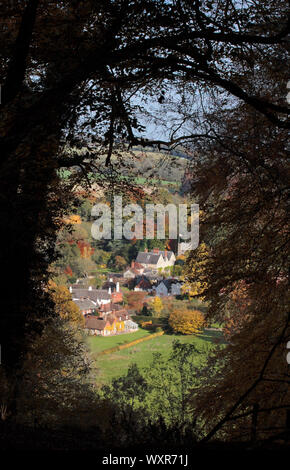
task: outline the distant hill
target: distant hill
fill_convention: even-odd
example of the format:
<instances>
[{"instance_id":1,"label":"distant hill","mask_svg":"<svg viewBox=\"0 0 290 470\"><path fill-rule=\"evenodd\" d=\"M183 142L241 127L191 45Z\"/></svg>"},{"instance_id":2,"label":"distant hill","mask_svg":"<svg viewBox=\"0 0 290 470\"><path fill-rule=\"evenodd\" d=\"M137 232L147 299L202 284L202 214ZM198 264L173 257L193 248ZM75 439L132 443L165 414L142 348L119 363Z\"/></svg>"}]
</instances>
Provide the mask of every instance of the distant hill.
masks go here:
<instances>
[{"instance_id":1,"label":"distant hill","mask_svg":"<svg viewBox=\"0 0 290 470\"><path fill-rule=\"evenodd\" d=\"M182 157L168 153L148 151L146 152L138 150L133 150L136 157L133 170L135 174L143 178L158 179L169 182L181 183L187 166L188 161Z\"/></svg>"},{"instance_id":2,"label":"distant hill","mask_svg":"<svg viewBox=\"0 0 290 470\"><path fill-rule=\"evenodd\" d=\"M145 149L133 148L133 150L126 152L121 152L117 155L112 154L111 163L118 168L118 172L125 177L134 178L138 184L154 184L161 180L165 184L181 184L188 164L188 160L181 151L176 150L175 153L180 153L177 155L173 155L172 152L162 152ZM106 155L102 155L97 159L97 164L104 169L104 166ZM71 174L71 170L63 169L61 173L63 177L67 177ZM74 167L77 172L79 167Z\"/></svg>"},{"instance_id":3,"label":"distant hill","mask_svg":"<svg viewBox=\"0 0 290 470\"><path fill-rule=\"evenodd\" d=\"M133 146L133 151L139 152L164 154L173 156L186 159L186 160L190 158L189 154L188 153L185 148L181 146L177 146L175 149L168 151L160 151L157 146L153 147L154 146L149 147L151 146L145 148L140 146Z\"/></svg>"}]
</instances>

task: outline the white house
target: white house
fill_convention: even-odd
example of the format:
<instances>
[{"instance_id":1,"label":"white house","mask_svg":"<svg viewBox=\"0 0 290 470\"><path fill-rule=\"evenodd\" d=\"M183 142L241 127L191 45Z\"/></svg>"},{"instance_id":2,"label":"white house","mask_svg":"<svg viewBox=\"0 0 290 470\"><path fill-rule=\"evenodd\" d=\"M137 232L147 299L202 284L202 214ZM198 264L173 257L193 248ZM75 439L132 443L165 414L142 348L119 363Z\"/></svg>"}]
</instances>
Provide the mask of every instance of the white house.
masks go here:
<instances>
[{"instance_id":1,"label":"white house","mask_svg":"<svg viewBox=\"0 0 290 470\"><path fill-rule=\"evenodd\" d=\"M132 261L131 264L131 266L127 268L126 269L123 274L123 277L126 279L132 279L139 275L141 275L144 271L144 267L142 264L135 262L137 261Z\"/></svg>"},{"instance_id":2,"label":"white house","mask_svg":"<svg viewBox=\"0 0 290 470\"><path fill-rule=\"evenodd\" d=\"M151 252L146 251L144 252L139 252L135 262L142 264L145 269L158 270L164 271L167 268L174 266L176 258L173 252L166 250L162 251L156 248Z\"/></svg>"},{"instance_id":3,"label":"white house","mask_svg":"<svg viewBox=\"0 0 290 470\"><path fill-rule=\"evenodd\" d=\"M135 322L134 322L130 319L124 321L125 327L125 331L129 332L133 332L138 330L138 324Z\"/></svg>"},{"instance_id":4,"label":"white house","mask_svg":"<svg viewBox=\"0 0 290 470\"><path fill-rule=\"evenodd\" d=\"M111 300L112 294L110 290L105 290L92 288L90 285L88 289L84 288L74 288L70 287L70 291L72 295L72 299L73 301L77 300L81 300L88 299L95 303L95 305L99 306L102 305L109 304Z\"/></svg>"},{"instance_id":5,"label":"white house","mask_svg":"<svg viewBox=\"0 0 290 470\"><path fill-rule=\"evenodd\" d=\"M73 302L78 306L80 310L83 315L89 315L93 314L96 310L97 308L97 304L91 300L89 299L73 299Z\"/></svg>"},{"instance_id":6,"label":"white house","mask_svg":"<svg viewBox=\"0 0 290 470\"><path fill-rule=\"evenodd\" d=\"M182 283L175 279L164 279L155 287L155 291L157 296L165 296L172 295L176 296L181 294L181 289Z\"/></svg>"}]
</instances>

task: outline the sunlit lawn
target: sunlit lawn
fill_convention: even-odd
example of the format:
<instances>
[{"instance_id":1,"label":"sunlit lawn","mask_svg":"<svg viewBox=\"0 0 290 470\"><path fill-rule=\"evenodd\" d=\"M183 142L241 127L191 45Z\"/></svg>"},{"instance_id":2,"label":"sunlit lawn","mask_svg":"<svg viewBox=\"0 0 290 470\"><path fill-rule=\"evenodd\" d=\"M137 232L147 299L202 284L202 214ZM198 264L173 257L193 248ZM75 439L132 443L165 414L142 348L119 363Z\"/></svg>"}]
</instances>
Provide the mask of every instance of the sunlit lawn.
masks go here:
<instances>
[{"instance_id":1,"label":"sunlit lawn","mask_svg":"<svg viewBox=\"0 0 290 470\"><path fill-rule=\"evenodd\" d=\"M88 337L88 341L90 349L93 354L98 353L101 351L126 343L130 342L145 336L149 336L150 332L146 330L140 328L137 332L133 333L129 333L106 337L94 336Z\"/></svg>"},{"instance_id":2,"label":"sunlit lawn","mask_svg":"<svg viewBox=\"0 0 290 470\"><path fill-rule=\"evenodd\" d=\"M201 335L197 336L185 335L172 335L166 334L162 336L156 337L128 348L106 355L98 356L96 353L104 349L112 347L122 343L121 342L129 342L128 336L133 339L144 336L148 332L140 329L138 332L126 335L104 338L99 337L89 338L89 340L98 371L95 383L100 384L108 382L114 378L126 374L130 364L135 363L142 369L150 365L153 357L153 353L157 352L169 358L173 341L177 339L184 343L192 343L196 345L197 349L201 351L201 354L196 353L196 361L197 365L203 361L208 352L218 344L223 344L223 340L222 333L218 331L206 331Z\"/></svg>"}]
</instances>

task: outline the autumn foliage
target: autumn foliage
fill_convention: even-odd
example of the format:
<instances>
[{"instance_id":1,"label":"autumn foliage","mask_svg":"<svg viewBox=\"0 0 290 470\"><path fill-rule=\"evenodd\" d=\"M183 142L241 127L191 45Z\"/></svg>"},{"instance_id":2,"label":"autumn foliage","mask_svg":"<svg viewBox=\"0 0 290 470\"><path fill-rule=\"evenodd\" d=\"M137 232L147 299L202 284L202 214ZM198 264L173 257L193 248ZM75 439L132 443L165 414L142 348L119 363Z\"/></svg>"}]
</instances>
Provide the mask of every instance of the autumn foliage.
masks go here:
<instances>
[{"instance_id":1,"label":"autumn foliage","mask_svg":"<svg viewBox=\"0 0 290 470\"><path fill-rule=\"evenodd\" d=\"M77 245L79 249L81 254L81 258L88 259L90 259L92 254L94 253L94 250L89 243L82 240L77 241Z\"/></svg>"},{"instance_id":2,"label":"autumn foliage","mask_svg":"<svg viewBox=\"0 0 290 470\"><path fill-rule=\"evenodd\" d=\"M63 219L63 222L68 225L79 225L83 222L82 221L80 216L76 214L73 214Z\"/></svg>"},{"instance_id":3,"label":"autumn foliage","mask_svg":"<svg viewBox=\"0 0 290 470\"><path fill-rule=\"evenodd\" d=\"M129 308L134 310L139 311L141 310L145 302L146 292L137 292L131 291L133 292L129 292L125 295L125 299L127 303Z\"/></svg>"},{"instance_id":4,"label":"autumn foliage","mask_svg":"<svg viewBox=\"0 0 290 470\"><path fill-rule=\"evenodd\" d=\"M153 316L158 317L160 316L163 309L163 304L161 298L157 296L155 296L150 305L151 305L153 312Z\"/></svg>"},{"instance_id":5,"label":"autumn foliage","mask_svg":"<svg viewBox=\"0 0 290 470\"><path fill-rule=\"evenodd\" d=\"M195 251L196 261L195 263L190 263L190 257L186 264L185 277L183 285L181 290L183 294L187 294L189 298L198 297L203 300L202 294L206 291L207 287L207 273L206 269L209 256L209 252L204 242L202 242Z\"/></svg>"},{"instance_id":6,"label":"autumn foliage","mask_svg":"<svg viewBox=\"0 0 290 470\"><path fill-rule=\"evenodd\" d=\"M78 307L72 300L71 295L68 289L64 286L57 286L54 282L50 281L49 284L49 290L53 301L55 305L55 311L60 317L69 321L73 325L77 327L79 326L82 327L84 326L84 319Z\"/></svg>"},{"instance_id":7,"label":"autumn foliage","mask_svg":"<svg viewBox=\"0 0 290 470\"><path fill-rule=\"evenodd\" d=\"M174 311L169 318L169 324L175 333L188 334L196 334L201 331L205 324L204 316L200 311L196 310L182 309L182 308Z\"/></svg>"},{"instance_id":8,"label":"autumn foliage","mask_svg":"<svg viewBox=\"0 0 290 470\"><path fill-rule=\"evenodd\" d=\"M288 296L289 268L289 228L286 197L286 134L283 130L273 131L272 127L250 110L241 107L220 120L222 139L222 144L210 143L199 150L207 155L194 174L195 192L204 210L200 225L200 236L209 248L207 257L198 250L193 250L188 257L185 269L187 281L194 283L199 282L208 284L202 293L208 304L207 320L223 323L227 342L209 361L207 377L200 395L194 398L195 408L204 420L208 432L207 439L217 438L234 440L249 439L266 440L273 439L288 428L290 395L289 390L289 366L286 360L286 346L290 333L289 300ZM258 418L253 412L259 408Z\"/></svg>"},{"instance_id":9,"label":"autumn foliage","mask_svg":"<svg viewBox=\"0 0 290 470\"><path fill-rule=\"evenodd\" d=\"M71 277L73 276L73 272L70 266L67 266L64 271L64 272L67 276Z\"/></svg>"},{"instance_id":10,"label":"autumn foliage","mask_svg":"<svg viewBox=\"0 0 290 470\"><path fill-rule=\"evenodd\" d=\"M250 321L249 308L251 304L250 300L247 286L244 280L237 283L232 292L229 293L229 299L225 306L226 312L227 317L224 326L223 331L226 338L229 338L238 333L242 330L246 323Z\"/></svg>"}]
</instances>

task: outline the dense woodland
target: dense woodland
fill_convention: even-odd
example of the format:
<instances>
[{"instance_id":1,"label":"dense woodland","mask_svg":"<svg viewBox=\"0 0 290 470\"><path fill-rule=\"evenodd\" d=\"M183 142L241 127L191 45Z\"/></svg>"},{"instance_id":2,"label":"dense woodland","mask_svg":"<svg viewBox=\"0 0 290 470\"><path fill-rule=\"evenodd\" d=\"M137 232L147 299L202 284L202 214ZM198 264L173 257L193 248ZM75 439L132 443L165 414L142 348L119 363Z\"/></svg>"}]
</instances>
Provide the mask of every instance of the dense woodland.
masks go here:
<instances>
[{"instance_id":1,"label":"dense woodland","mask_svg":"<svg viewBox=\"0 0 290 470\"><path fill-rule=\"evenodd\" d=\"M286 360L287 343L290 339L288 288L289 274L287 202L289 105L287 101L289 17L288 2L283 0L233 1L207 0L93 0L48 2L41 0L1 2L0 69L1 94L0 115L0 210L2 229L1 267L3 272L0 323L1 362L0 371L0 398L1 438L4 448L54 448L56 432L66 448L93 449L118 442L123 447L137 444L179 446L214 442L266 447L289 444L290 415L289 366ZM207 321L223 323L227 343L210 354L197 370L191 359L198 353L191 345L174 344L170 361L157 357L145 373L134 366L123 376L100 391L92 381L93 368L82 332L81 319L69 300L57 295L50 282L67 263L59 255L72 259L71 253L60 253L61 237L83 238L73 223L68 231L67 219L74 213L85 219L89 204L80 189L88 196L95 183L107 195L122 194L130 201L147 201L139 181L145 175L144 188L150 179L166 179L168 186L158 197L199 202L201 211L199 248L188 253L184 274L193 294L207 302ZM154 171L156 162L147 150L161 151L177 161L176 177L180 178L186 160L186 172L181 191L169 187L175 177ZM104 249L95 245L98 262L111 250L129 262L134 256L132 245ZM80 264L74 268L76 276L88 268ZM159 394L165 388L168 395Z\"/></svg>"},{"instance_id":2,"label":"dense woodland","mask_svg":"<svg viewBox=\"0 0 290 470\"><path fill-rule=\"evenodd\" d=\"M99 186L95 191L96 195L86 195L86 189L82 190L79 199L79 204L74 208L74 212L64 219L64 224L59 233L56 241L57 259L50 267L53 280L59 284L72 285L78 278L83 279L95 286L100 287L106 281L106 272L121 272L135 260L139 251L150 250L154 248L165 249L177 249L177 240L170 240L168 234L168 217L165 217L165 238L161 240L154 239L146 240L146 227L144 221L143 234L143 239L121 240L107 239L96 240L92 234L92 225L95 219L91 212L95 203L107 204L111 209L111 217L110 221L112 234L114 230L114 193L103 194ZM139 187L145 188L140 205L145 213L147 203L177 204L188 204L188 211L190 211L189 199L182 192L182 181L176 181L173 187L169 183L158 188L158 181L147 179L146 182L138 183ZM181 259L172 270L172 274L182 274L177 264L185 264ZM124 198L124 204L131 201ZM124 221L128 220L125 216Z\"/></svg>"}]
</instances>

